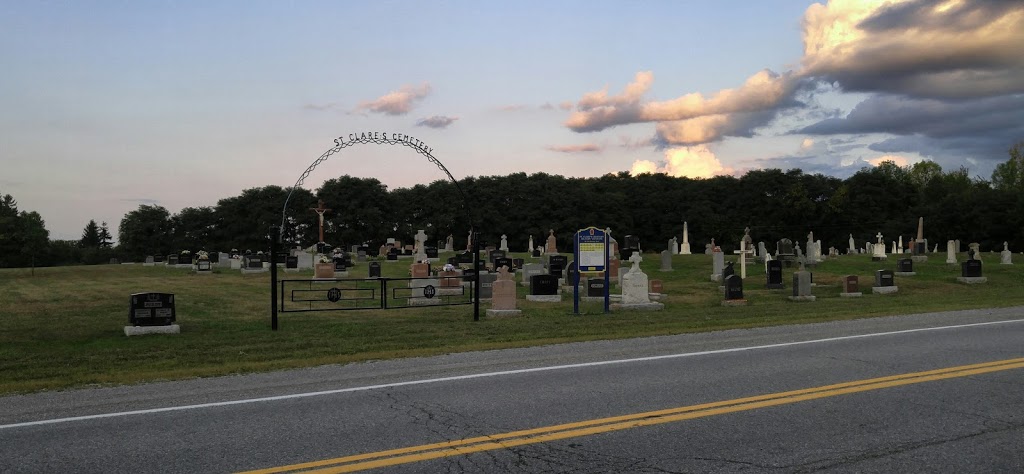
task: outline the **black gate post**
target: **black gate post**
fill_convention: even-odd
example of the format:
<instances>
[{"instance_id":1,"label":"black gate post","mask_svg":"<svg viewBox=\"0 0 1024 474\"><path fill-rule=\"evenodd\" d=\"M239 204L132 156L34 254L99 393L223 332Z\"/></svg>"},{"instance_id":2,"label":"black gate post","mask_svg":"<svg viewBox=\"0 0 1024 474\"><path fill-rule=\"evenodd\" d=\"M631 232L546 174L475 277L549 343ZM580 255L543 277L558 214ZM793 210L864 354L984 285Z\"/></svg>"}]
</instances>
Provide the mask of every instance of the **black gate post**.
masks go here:
<instances>
[{"instance_id":1,"label":"black gate post","mask_svg":"<svg viewBox=\"0 0 1024 474\"><path fill-rule=\"evenodd\" d=\"M474 259L473 258L474 272L473 290L474 310L474 321L479 321L480 301L480 278L479 253L480 251L479 232L472 232Z\"/></svg>"},{"instance_id":2,"label":"black gate post","mask_svg":"<svg viewBox=\"0 0 1024 474\"><path fill-rule=\"evenodd\" d=\"M274 331L278 330L278 313L277 302L278 298L276 257L277 251L277 247L280 237L279 228L275 226L270 226L270 276L271 298L271 324Z\"/></svg>"}]
</instances>

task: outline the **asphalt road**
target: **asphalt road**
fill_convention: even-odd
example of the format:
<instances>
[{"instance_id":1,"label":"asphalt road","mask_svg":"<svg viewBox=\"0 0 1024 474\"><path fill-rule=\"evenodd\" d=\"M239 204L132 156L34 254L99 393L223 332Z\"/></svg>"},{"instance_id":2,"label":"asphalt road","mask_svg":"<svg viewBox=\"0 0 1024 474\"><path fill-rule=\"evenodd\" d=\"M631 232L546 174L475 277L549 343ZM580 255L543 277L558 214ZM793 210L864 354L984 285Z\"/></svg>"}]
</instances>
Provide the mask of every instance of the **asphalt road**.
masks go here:
<instances>
[{"instance_id":1,"label":"asphalt road","mask_svg":"<svg viewBox=\"0 0 1024 474\"><path fill-rule=\"evenodd\" d=\"M321 461L319 465L271 470L282 473L311 467L336 472L376 467L375 472L882 472L1024 472L1024 348L1024 308L1009 308L627 340L574 344L323 367L264 374L6 397L0 398L0 472L225 472L274 468Z\"/></svg>"}]
</instances>

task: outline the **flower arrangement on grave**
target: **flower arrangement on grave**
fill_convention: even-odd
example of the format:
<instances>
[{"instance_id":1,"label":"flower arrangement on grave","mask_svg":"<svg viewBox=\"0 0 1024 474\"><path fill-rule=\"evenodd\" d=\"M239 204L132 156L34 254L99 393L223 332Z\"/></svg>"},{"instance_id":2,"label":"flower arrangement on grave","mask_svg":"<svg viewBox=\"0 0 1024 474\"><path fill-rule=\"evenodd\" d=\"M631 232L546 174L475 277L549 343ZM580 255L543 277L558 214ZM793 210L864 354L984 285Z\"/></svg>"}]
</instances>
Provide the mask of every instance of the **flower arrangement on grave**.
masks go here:
<instances>
[{"instance_id":1,"label":"flower arrangement on grave","mask_svg":"<svg viewBox=\"0 0 1024 474\"><path fill-rule=\"evenodd\" d=\"M320 255L319 259L317 260L321 263L332 263L333 261L334 260L330 257L326 255Z\"/></svg>"},{"instance_id":2,"label":"flower arrangement on grave","mask_svg":"<svg viewBox=\"0 0 1024 474\"><path fill-rule=\"evenodd\" d=\"M202 250L197 253L198 260L209 260L209 255L207 251Z\"/></svg>"},{"instance_id":3,"label":"flower arrangement on grave","mask_svg":"<svg viewBox=\"0 0 1024 474\"><path fill-rule=\"evenodd\" d=\"M448 272L453 271L455 270L455 266L449 263L446 263L443 267L443 271Z\"/></svg>"},{"instance_id":4,"label":"flower arrangement on grave","mask_svg":"<svg viewBox=\"0 0 1024 474\"><path fill-rule=\"evenodd\" d=\"M192 253L188 250L182 250L180 253L180 255L189 255Z\"/></svg>"},{"instance_id":5,"label":"flower arrangement on grave","mask_svg":"<svg viewBox=\"0 0 1024 474\"><path fill-rule=\"evenodd\" d=\"M262 255L265 253L261 250L257 251L256 255Z\"/></svg>"}]
</instances>

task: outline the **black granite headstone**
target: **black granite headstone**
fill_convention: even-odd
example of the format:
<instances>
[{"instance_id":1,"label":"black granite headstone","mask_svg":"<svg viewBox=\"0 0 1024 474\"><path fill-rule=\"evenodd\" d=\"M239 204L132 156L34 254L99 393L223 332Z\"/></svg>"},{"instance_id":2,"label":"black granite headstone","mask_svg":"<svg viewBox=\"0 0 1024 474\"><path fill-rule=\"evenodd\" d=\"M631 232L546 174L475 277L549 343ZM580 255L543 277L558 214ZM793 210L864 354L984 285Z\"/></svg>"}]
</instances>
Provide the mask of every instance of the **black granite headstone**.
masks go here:
<instances>
[{"instance_id":1,"label":"black granite headstone","mask_svg":"<svg viewBox=\"0 0 1024 474\"><path fill-rule=\"evenodd\" d=\"M472 264L474 260L472 252L462 252L457 254L458 263L463 264Z\"/></svg>"},{"instance_id":2,"label":"black granite headstone","mask_svg":"<svg viewBox=\"0 0 1024 474\"><path fill-rule=\"evenodd\" d=\"M549 274L550 272L550 267L554 265L559 265L562 270L566 268L568 264L568 257L565 255L553 255L549 257Z\"/></svg>"},{"instance_id":3,"label":"black granite headstone","mask_svg":"<svg viewBox=\"0 0 1024 474\"><path fill-rule=\"evenodd\" d=\"M725 300L736 300L743 299L743 292L742 277L732 274L724 278L725 296Z\"/></svg>"},{"instance_id":4,"label":"black granite headstone","mask_svg":"<svg viewBox=\"0 0 1024 474\"><path fill-rule=\"evenodd\" d=\"M904 272L908 273L913 272L913 260L908 258L904 258L906 259L901 259L897 261L897 271L902 273Z\"/></svg>"},{"instance_id":5,"label":"black granite headstone","mask_svg":"<svg viewBox=\"0 0 1024 474\"><path fill-rule=\"evenodd\" d=\"M493 264L497 258L503 258L507 256L505 251L499 250L493 250L488 253L488 261Z\"/></svg>"},{"instance_id":6,"label":"black granite headstone","mask_svg":"<svg viewBox=\"0 0 1024 474\"><path fill-rule=\"evenodd\" d=\"M381 263L376 261L368 263L368 278L381 278Z\"/></svg>"},{"instance_id":7,"label":"black granite headstone","mask_svg":"<svg viewBox=\"0 0 1024 474\"><path fill-rule=\"evenodd\" d=\"M556 295L558 291L558 278L552 275L547 275L541 274L532 276L530 281L531 283L530 289L531 295Z\"/></svg>"},{"instance_id":8,"label":"black granite headstone","mask_svg":"<svg viewBox=\"0 0 1024 474\"><path fill-rule=\"evenodd\" d=\"M425 247L424 250L425 254L427 258L438 258L438 249L435 247Z\"/></svg>"},{"instance_id":9,"label":"black granite headstone","mask_svg":"<svg viewBox=\"0 0 1024 474\"><path fill-rule=\"evenodd\" d=\"M961 264L962 270L962 277L969 278L975 278L982 277L982 262L979 260L967 260Z\"/></svg>"},{"instance_id":10,"label":"black granite headstone","mask_svg":"<svg viewBox=\"0 0 1024 474\"><path fill-rule=\"evenodd\" d=\"M735 271L733 267L734 263L732 262L727 262L723 270L722 275L723 281L724 283L724 279L729 277L730 276L735 275Z\"/></svg>"},{"instance_id":11,"label":"black granite headstone","mask_svg":"<svg viewBox=\"0 0 1024 474\"><path fill-rule=\"evenodd\" d=\"M603 278L592 278L587 280L587 297L603 297L605 294L605 283Z\"/></svg>"},{"instance_id":12,"label":"black granite headstone","mask_svg":"<svg viewBox=\"0 0 1024 474\"><path fill-rule=\"evenodd\" d=\"M889 287L894 286L894 273L890 270L877 270L875 273L875 287Z\"/></svg>"},{"instance_id":13,"label":"black granite headstone","mask_svg":"<svg viewBox=\"0 0 1024 474\"><path fill-rule=\"evenodd\" d=\"M564 272L565 276L565 281L569 284L575 284L576 279L577 269L576 262L574 261L569 263Z\"/></svg>"},{"instance_id":14,"label":"black granite headstone","mask_svg":"<svg viewBox=\"0 0 1024 474\"><path fill-rule=\"evenodd\" d=\"M494 260L493 267L496 272L498 268L503 266L507 267L511 271L514 269L512 259L507 257L499 257Z\"/></svg>"},{"instance_id":15,"label":"black granite headstone","mask_svg":"<svg viewBox=\"0 0 1024 474\"><path fill-rule=\"evenodd\" d=\"M522 268L524 264L524 259L520 258L513 258L512 260L513 264L513 268L519 270L517 269L522 269Z\"/></svg>"},{"instance_id":16,"label":"black granite headstone","mask_svg":"<svg viewBox=\"0 0 1024 474\"><path fill-rule=\"evenodd\" d=\"M554 263L550 263L548 270L548 274L553 276L558 279L562 278L564 269L561 264Z\"/></svg>"},{"instance_id":17,"label":"black granite headstone","mask_svg":"<svg viewBox=\"0 0 1024 474\"><path fill-rule=\"evenodd\" d=\"M768 262L766 278L766 287L769 289L784 289L783 274L783 262L779 260L772 260Z\"/></svg>"},{"instance_id":18,"label":"black granite headstone","mask_svg":"<svg viewBox=\"0 0 1024 474\"><path fill-rule=\"evenodd\" d=\"M129 323L135 326L151 326L170 325L175 322L176 318L174 294L166 293L135 293L130 296Z\"/></svg>"}]
</instances>

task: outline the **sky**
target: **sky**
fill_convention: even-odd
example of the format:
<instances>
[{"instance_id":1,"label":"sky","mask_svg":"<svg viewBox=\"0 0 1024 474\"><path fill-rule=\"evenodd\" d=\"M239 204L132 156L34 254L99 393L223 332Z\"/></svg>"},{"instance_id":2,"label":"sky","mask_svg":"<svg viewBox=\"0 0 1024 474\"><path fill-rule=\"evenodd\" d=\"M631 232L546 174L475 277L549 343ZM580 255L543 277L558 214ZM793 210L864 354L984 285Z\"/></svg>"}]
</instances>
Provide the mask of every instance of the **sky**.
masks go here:
<instances>
[{"instance_id":1,"label":"sky","mask_svg":"<svg viewBox=\"0 0 1024 474\"><path fill-rule=\"evenodd\" d=\"M1005 0L869 0L734 2L691 0L653 1L432 1L5 1L0 6L0 192L14 196L21 210L40 212L53 239L78 239L89 220L106 221L116 239L120 218L142 204L163 206L173 214L186 207L212 206L253 186L293 186L306 168L341 137L368 132L408 135L427 145L456 179L524 172L589 177L625 171L705 178L771 168L844 177L888 159L904 167L925 159L987 179L1013 144L1024 139L1024 2ZM354 145L319 165L302 185L314 191L324 180L343 175L378 179L392 190L447 178L421 155L401 146Z\"/></svg>"}]
</instances>

